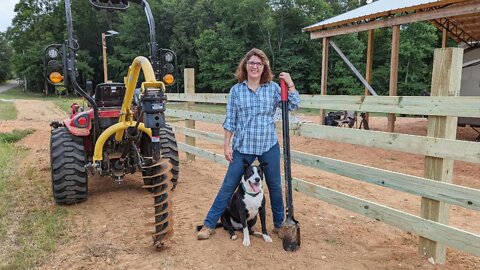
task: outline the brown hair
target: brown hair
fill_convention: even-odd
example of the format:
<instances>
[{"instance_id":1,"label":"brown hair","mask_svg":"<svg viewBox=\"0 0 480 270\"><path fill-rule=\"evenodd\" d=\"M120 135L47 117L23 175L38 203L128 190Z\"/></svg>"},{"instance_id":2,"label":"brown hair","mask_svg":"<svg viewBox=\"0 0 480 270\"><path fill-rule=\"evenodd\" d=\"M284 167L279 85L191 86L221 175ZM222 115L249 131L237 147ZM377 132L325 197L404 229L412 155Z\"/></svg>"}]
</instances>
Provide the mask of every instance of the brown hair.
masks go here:
<instances>
[{"instance_id":1,"label":"brown hair","mask_svg":"<svg viewBox=\"0 0 480 270\"><path fill-rule=\"evenodd\" d=\"M253 56L256 56L260 58L264 66L260 81L261 84L264 84L272 80L274 76L271 70L269 60L265 53L261 50L256 48L254 48L247 52L240 62L235 73L235 78L236 78L238 82L242 82L248 78L247 73L246 67L248 59L249 59Z\"/></svg>"}]
</instances>

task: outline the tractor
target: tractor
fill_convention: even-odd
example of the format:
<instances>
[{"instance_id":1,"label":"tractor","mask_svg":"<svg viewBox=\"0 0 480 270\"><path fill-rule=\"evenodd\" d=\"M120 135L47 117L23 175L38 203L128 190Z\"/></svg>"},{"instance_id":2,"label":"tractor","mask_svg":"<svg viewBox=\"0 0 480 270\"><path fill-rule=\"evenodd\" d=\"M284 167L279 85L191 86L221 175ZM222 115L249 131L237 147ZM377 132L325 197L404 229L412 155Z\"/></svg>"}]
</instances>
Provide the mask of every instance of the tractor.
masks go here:
<instances>
[{"instance_id":1,"label":"tractor","mask_svg":"<svg viewBox=\"0 0 480 270\"><path fill-rule=\"evenodd\" d=\"M111 11L126 10L131 2L141 5L144 9L150 29L149 57L138 56L133 61L123 82L101 83L94 88L91 82L87 82L84 91L77 81L77 71L75 67L75 53L79 46L73 35L73 30L70 0L65 0L68 39L65 44L52 44L45 48L45 72L47 81L55 86L71 87L89 103L88 109L74 103L71 107L71 113L65 120L52 122L50 149L52 190L54 199L57 204L76 204L86 200L88 192L88 176L95 174L111 178L119 184L123 183L125 175L140 172L146 190L153 194L152 205L154 209L152 227L153 244L158 250L173 236L172 213L170 200L171 194L177 183L179 172L179 162L177 144L172 128L165 122L166 86L175 84L176 56L173 51L166 49L158 49L155 34L155 24L148 2L144 0L88 0L97 9L105 9ZM137 87L140 71L143 72L144 81Z\"/></svg>"}]
</instances>

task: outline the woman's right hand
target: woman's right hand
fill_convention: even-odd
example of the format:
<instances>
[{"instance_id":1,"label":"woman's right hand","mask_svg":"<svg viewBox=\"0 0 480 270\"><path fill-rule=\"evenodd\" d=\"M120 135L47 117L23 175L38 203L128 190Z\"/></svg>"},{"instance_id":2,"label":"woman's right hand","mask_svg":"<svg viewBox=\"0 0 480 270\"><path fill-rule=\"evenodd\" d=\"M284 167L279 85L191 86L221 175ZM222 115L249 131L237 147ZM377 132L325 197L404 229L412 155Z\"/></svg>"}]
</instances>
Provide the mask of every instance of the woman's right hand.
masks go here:
<instances>
[{"instance_id":1,"label":"woman's right hand","mask_svg":"<svg viewBox=\"0 0 480 270\"><path fill-rule=\"evenodd\" d=\"M233 153L232 149L229 144L225 144L227 145L224 145L224 153L225 159L231 163L233 163Z\"/></svg>"}]
</instances>

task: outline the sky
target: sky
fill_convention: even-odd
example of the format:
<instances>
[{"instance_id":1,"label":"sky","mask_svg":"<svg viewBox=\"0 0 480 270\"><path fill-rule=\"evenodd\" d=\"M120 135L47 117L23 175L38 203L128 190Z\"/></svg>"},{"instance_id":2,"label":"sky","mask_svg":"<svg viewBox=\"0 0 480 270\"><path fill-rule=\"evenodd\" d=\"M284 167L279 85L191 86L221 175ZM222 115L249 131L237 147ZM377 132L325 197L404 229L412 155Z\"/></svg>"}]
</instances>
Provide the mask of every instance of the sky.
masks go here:
<instances>
[{"instance_id":1,"label":"sky","mask_svg":"<svg viewBox=\"0 0 480 270\"><path fill-rule=\"evenodd\" d=\"M15 4L19 2L19 0L1 0L0 3L0 32L5 32L9 26L11 26L12 19L13 19L15 14L14 11Z\"/></svg>"}]
</instances>

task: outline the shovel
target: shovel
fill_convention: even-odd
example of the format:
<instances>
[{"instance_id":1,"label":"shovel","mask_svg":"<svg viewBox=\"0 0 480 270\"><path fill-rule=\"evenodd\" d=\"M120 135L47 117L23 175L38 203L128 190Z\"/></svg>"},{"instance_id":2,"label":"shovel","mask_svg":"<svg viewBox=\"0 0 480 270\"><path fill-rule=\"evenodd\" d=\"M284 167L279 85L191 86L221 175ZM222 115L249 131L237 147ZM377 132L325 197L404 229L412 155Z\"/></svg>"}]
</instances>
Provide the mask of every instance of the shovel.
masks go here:
<instances>
[{"instance_id":1,"label":"shovel","mask_svg":"<svg viewBox=\"0 0 480 270\"><path fill-rule=\"evenodd\" d=\"M286 83L282 78L280 81L282 108L282 120L283 140L284 168L286 203L286 220L282 228L282 240L284 251L296 251L300 246L300 227L298 222L294 218L293 199L292 184L291 169L290 150L289 129L288 106L288 88Z\"/></svg>"}]
</instances>

